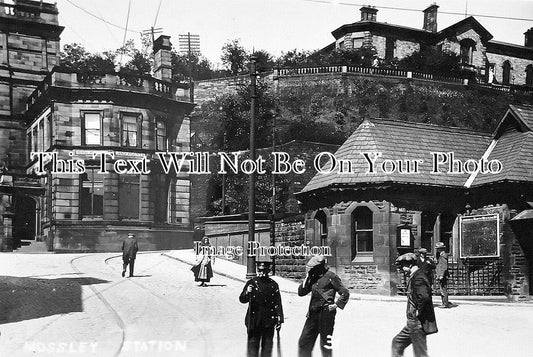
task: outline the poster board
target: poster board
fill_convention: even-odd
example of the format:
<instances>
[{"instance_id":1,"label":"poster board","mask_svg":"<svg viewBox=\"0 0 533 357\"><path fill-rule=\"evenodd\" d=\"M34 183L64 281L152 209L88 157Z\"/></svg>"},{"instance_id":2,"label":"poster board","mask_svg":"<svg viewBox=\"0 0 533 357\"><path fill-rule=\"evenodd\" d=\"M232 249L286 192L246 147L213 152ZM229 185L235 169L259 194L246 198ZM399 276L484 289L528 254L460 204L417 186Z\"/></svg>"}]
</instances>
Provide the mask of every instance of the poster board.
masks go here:
<instances>
[{"instance_id":1,"label":"poster board","mask_svg":"<svg viewBox=\"0 0 533 357\"><path fill-rule=\"evenodd\" d=\"M460 217L460 258L475 258L496 257L500 257L499 238L499 214L489 214L487 215L479 215Z\"/></svg>"}]
</instances>

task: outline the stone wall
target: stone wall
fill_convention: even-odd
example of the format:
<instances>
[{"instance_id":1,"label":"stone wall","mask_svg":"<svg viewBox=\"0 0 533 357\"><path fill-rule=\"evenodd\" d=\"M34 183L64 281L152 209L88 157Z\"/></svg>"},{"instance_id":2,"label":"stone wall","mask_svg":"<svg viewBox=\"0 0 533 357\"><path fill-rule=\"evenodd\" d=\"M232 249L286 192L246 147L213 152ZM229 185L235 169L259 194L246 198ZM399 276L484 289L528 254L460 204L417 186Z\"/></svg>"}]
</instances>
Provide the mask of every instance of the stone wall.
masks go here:
<instances>
[{"instance_id":1,"label":"stone wall","mask_svg":"<svg viewBox=\"0 0 533 357\"><path fill-rule=\"evenodd\" d=\"M526 67L533 64L533 59L512 58L510 57L498 54L487 53L487 57L489 62L494 65L494 75L496 80L501 84L503 80L503 65L505 61L509 61L511 65L510 80L510 84L523 85L526 83Z\"/></svg>"}]
</instances>

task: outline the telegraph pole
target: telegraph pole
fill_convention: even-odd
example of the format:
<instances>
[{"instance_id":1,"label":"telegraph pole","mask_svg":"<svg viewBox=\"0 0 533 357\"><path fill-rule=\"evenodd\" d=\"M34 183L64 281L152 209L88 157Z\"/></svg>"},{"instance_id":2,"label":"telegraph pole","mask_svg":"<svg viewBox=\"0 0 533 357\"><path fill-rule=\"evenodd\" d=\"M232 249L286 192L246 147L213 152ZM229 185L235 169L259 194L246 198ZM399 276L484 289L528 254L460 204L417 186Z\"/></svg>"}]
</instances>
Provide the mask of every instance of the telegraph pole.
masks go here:
<instances>
[{"instance_id":1,"label":"telegraph pole","mask_svg":"<svg viewBox=\"0 0 533 357\"><path fill-rule=\"evenodd\" d=\"M256 106L256 64L257 58L252 54L250 66L250 77L251 81L250 90L251 105L250 112L250 159L255 163L255 128ZM255 172L253 170L249 177L249 191L248 214L248 247L250 247L250 243L255 242ZM256 276L255 261L255 256L247 255L247 271L246 278L250 279Z\"/></svg>"},{"instance_id":2,"label":"telegraph pole","mask_svg":"<svg viewBox=\"0 0 533 357\"><path fill-rule=\"evenodd\" d=\"M275 168L272 168L271 180L272 184L272 188L271 209L272 210L271 217L270 227L271 241L271 245L275 247L275 229L276 199L276 184L275 175L273 172ZM275 112L273 117L272 134L272 152L276 151L275 137L276 131L276 116ZM275 256L272 256L272 274L275 275L276 267L275 260Z\"/></svg>"},{"instance_id":3,"label":"telegraph pole","mask_svg":"<svg viewBox=\"0 0 533 357\"><path fill-rule=\"evenodd\" d=\"M199 35L194 35L189 32L185 35L179 35L179 45L181 53L187 53L188 63L188 69L190 93L190 98L191 102L194 102L193 72L192 65L192 54L195 53L200 54L200 39Z\"/></svg>"}]
</instances>

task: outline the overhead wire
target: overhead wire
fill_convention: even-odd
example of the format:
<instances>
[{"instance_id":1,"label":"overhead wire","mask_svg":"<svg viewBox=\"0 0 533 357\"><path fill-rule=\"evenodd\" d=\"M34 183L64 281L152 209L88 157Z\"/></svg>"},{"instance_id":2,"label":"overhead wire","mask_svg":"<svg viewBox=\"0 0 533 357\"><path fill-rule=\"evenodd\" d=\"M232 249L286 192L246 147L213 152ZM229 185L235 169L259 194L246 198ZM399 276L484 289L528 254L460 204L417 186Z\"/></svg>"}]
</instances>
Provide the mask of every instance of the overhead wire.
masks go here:
<instances>
[{"instance_id":1,"label":"overhead wire","mask_svg":"<svg viewBox=\"0 0 533 357\"><path fill-rule=\"evenodd\" d=\"M328 4L333 4L338 5L363 7L364 6L370 6L367 4L356 4L352 3L323 0L302 0L300 1L308 2ZM509 20L526 21L533 21L533 19L513 17L509 17L493 15L475 14L471 13L467 15L478 17L492 18L499 19ZM405 8L401 7L381 6L372 6L372 7L380 9L396 10L403 11L419 12L423 10L417 9ZM456 15L465 16L465 13L459 12L439 11L439 14Z\"/></svg>"},{"instance_id":2,"label":"overhead wire","mask_svg":"<svg viewBox=\"0 0 533 357\"><path fill-rule=\"evenodd\" d=\"M157 27L156 26L156 24L160 10L162 4L162 0L160 0L159 3L156 14L154 21L153 28Z\"/></svg>"},{"instance_id":3,"label":"overhead wire","mask_svg":"<svg viewBox=\"0 0 533 357\"><path fill-rule=\"evenodd\" d=\"M70 0L66 0L68 3L82 11L95 18L107 24L116 28L130 32L136 33L140 33L141 32L137 30L127 29L124 27L115 24L111 22L100 16L96 15L95 14L76 4L72 1Z\"/></svg>"}]
</instances>

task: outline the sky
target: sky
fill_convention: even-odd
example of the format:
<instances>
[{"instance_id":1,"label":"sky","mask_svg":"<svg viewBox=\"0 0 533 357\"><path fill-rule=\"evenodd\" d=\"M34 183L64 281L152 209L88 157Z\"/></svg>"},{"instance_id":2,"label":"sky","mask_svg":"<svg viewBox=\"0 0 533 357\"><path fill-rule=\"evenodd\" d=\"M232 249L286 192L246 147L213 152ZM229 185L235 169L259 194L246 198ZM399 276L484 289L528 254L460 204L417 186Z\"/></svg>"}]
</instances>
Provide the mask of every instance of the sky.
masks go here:
<instances>
[{"instance_id":1,"label":"sky","mask_svg":"<svg viewBox=\"0 0 533 357\"><path fill-rule=\"evenodd\" d=\"M335 40L330 32L342 25L360 21L360 7L365 4L378 7L377 21L417 28L422 28L423 10L434 2L426 0L340 0L134 0L56 0L58 8L60 24L66 28L61 36L61 44L79 43L92 53L119 48L125 39L133 39L140 45L140 32L152 28L162 28L163 34L171 36L171 42L178 48L178 35L189 33L199 35L201 52L216 66L220 66L221 47L229 40L238 39L247 50L265 50L276 56L293 49L312 50L324 47ZM437 21L439 30L463 19L466 13L473 16L494 36L493 40L523 45L525 31L533 26L533 0L440 0ZM479 15L495 16L504 18L483 17ZM387 9L387 7L407 9ZM454 15L445 13L459 13Z\"/></svg>"}]
</instances>

